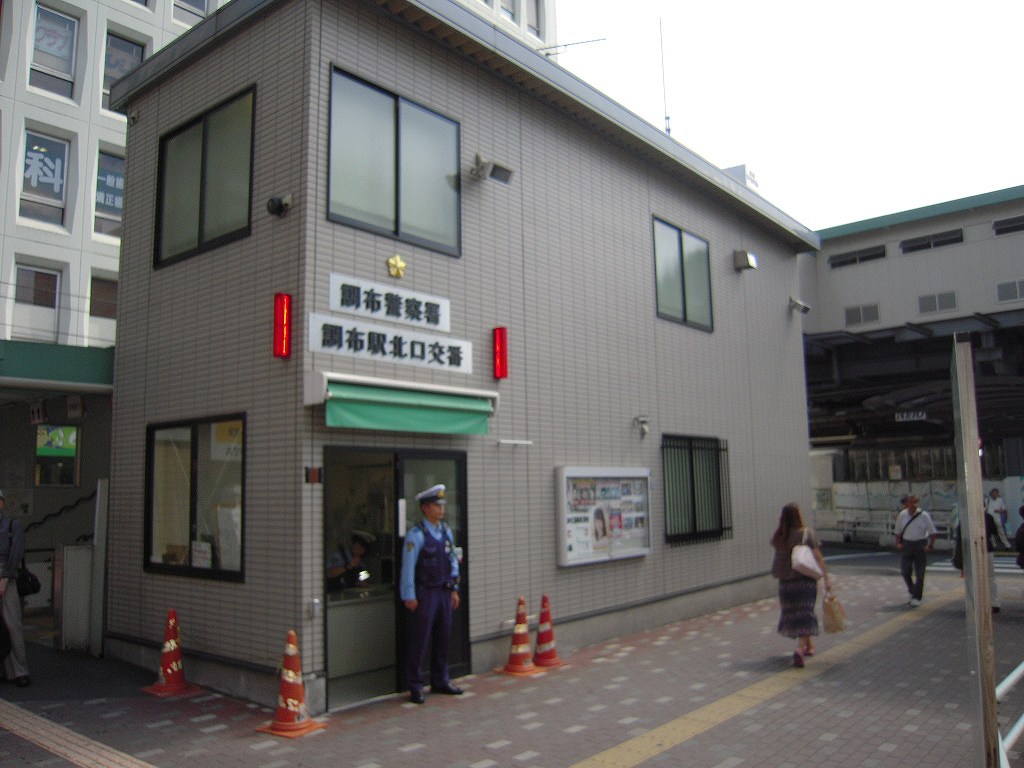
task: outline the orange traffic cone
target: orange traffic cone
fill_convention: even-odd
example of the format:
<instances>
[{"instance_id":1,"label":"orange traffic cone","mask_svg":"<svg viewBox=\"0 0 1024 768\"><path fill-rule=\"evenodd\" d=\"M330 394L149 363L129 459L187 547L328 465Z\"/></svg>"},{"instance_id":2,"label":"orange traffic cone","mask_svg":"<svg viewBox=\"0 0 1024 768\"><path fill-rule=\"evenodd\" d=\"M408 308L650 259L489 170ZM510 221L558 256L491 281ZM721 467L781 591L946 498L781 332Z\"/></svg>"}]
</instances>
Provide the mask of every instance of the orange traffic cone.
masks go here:
<instances>
[{"instance_id":1,"label":"orange traffic cone","mask_svg":"<svg viewBox=\"0 0 1024 768\"><path fill-rule=\"evenodd\" d=\"M281 682L277 709L273 721L267 725L259 727L255 730L285 737L295 738L326 727L324 724L311 719L306 710L303 680L295 630L288 632L282 663Z\"/></svg>"},{"instance_id":2,"label":"orange traffic cone","mask_svg":"<svg viewBox=\"0 0 1024 768\"><path fill-rule=\"evenodd\" d=\"M157 682L150 686L144 687L143 691L162 697L185 695L192 695L202 690L198 687L186 683L183 668L180 627L174 608L168 611L160 664L159 678Z\"/></svg>"},{"instance_id":3,"label":"orange traffic cone","mask_svg":"<svg viewBox=\"0 0 1024 768\"><path fill-rule=\"evenodd\" d=\"M513 675L531 675L540 672L534 665L531 658L528 623L526 613L525 601L523 597L518 597L517 612L508 662L504 667L496 669L496 672Z\"/></svg>"},{"instance_id":4,"label":"orange traffic cone","mask_svg":"<svg viewBox=\"0 0 1024 768\"><path fill-rule=\"evenodd\" d=\"M537 633L536 646L532 662L537 666L550 668L562 666L564 662L559 659L556 646L551 620L550 602L548 597L545 593L542 597L542 603Z\"/></svg>"}]
</instances>

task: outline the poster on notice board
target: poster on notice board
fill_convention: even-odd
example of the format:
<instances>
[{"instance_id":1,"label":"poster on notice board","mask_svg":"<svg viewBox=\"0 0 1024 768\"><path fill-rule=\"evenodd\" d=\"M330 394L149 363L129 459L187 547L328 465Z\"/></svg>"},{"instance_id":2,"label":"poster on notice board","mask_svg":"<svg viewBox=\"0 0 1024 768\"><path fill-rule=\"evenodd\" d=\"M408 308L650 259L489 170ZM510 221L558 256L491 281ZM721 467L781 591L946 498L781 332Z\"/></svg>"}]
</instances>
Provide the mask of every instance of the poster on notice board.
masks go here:
<instances>
[{"instance_id":1,"label":"poster on notice board","mask_svg":"<svg viewBox=\"0 0 1024 768\"><path fill-rule=\"evenodd\" d=\"M649 493L650 471L644 468L602 467L558 467L556 471L558 530L559 534L559 566L571 566L642 556L650 553L649 511Z\"/></svg>"}]
</instances>

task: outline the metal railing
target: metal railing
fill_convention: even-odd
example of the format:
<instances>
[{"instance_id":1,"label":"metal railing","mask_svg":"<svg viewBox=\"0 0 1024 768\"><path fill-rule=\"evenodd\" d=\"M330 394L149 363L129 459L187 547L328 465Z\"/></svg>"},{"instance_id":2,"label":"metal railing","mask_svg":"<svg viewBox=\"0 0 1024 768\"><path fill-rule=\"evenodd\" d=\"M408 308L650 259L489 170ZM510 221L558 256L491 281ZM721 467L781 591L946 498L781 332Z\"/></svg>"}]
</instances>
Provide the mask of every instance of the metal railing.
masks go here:
<instances>
[{"instance_id":1,"label":"metal railing","mask_svg":"<svg viewBox=\"0 0 1024 768\"><path fill-rule=\"evenodd\" d=\"M1016 722L1007 733L1005 737L1000 733L999 740L1000 764L1001 768L1011 768L1008 757L1008 753L1014 746L1024 730L1024 713ZM1024 662L1022 662L1001 682L995 687L996 701L1001 702L1024 676Z\"/></svg>"}]
</instances>

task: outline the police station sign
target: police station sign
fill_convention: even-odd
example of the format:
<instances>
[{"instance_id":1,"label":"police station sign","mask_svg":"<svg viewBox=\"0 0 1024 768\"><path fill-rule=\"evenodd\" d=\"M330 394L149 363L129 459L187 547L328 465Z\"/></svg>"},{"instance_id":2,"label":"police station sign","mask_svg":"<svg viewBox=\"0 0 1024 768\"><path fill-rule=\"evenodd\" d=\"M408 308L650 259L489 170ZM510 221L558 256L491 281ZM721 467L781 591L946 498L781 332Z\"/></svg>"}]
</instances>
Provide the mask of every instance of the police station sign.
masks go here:
<instances>
[{"instance_id":1,"label":"police station sign","mask_svg":"<svg viewBox=\"0 0 1024 768\"><path fill-rule=\"evenodd\" d=\"M342 274L332 274L330 278L329 297L329 307L331 311L357 316L364 319L392 322L446 333L450 331L450 302L446 299L422 293L411 291Z\"/></svg>"},{"instance_id":2,"label":"police station sign","mask_svg":"<svg viewBox=\"0 0 1024 768\"><path fill-rule=\"evenodd\" d=\"M468 374L472 373L472 342L442 336L450 330L450 303L447 299L350 276L333 273L329 280L329 309L345 317L313 313L309 315L308 347L310 351L368 360L418 366ZM398 326L380 324L392 323Z\"/></svg>"},{"instance_id":3,"label":"police station sign","mask_svg":"<svg viewBox=\"0 0 1024 768\"><path fill-rule=\"evenodd\" d=\"M472 373L472 342L367 322L357 318L346 318L310 313L308 348L313 351L368 360L426 367L435 369L468 374Z\"/></svg>"}]
</instances>

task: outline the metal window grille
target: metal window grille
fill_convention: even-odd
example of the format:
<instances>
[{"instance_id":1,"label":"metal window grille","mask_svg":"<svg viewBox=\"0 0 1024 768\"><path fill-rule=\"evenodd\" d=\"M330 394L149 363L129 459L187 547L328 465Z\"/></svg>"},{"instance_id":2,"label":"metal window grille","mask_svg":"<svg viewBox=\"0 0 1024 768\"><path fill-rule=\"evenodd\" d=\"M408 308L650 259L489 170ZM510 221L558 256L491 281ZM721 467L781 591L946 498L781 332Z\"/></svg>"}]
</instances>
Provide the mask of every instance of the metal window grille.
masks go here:
<instances>
[{"instance_id":1,"label":"metal window grille","mask_svg":"<svg viewBox=\"0 0 1024 768\"><path fill-rule=\"evenodd\" d=\"M664 436L662 443L662 454L665 479L666 541L674 544L732 538L731 506L727 443L719 439L676 436Z\"/></svg>"}]
</instances>

